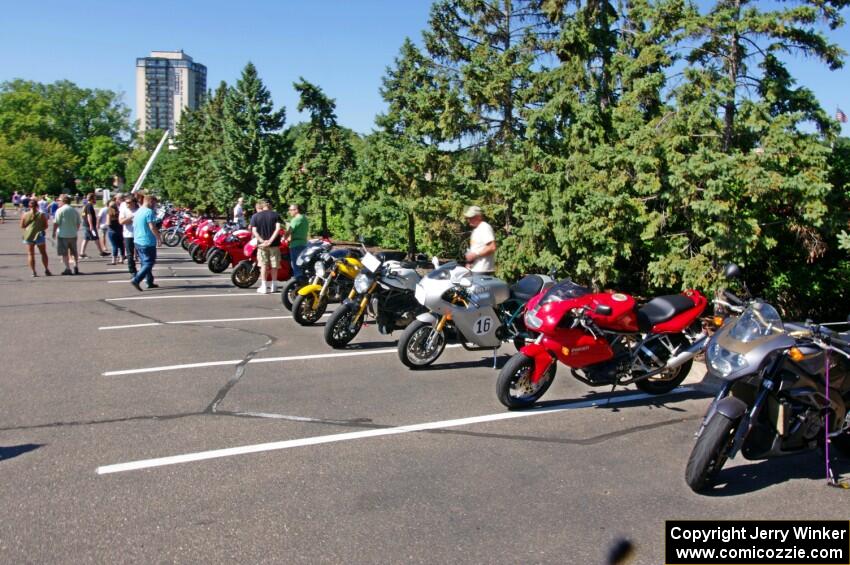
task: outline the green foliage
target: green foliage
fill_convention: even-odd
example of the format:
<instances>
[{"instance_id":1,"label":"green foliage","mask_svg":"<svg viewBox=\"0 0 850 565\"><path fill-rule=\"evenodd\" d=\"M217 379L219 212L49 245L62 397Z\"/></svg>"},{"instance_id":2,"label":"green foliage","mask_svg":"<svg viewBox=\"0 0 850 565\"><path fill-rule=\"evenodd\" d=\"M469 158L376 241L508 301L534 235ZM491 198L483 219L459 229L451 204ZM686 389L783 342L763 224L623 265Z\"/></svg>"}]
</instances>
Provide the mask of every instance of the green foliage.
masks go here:
<instances>
[{"instance_id":1,"label":"green foliage","mask_svg":"<svg viewBox=\"0 0 850 565\"><path fill-rule=\"evenodd\" d=\"M0 137L0 189L8 193L14 190L18 191L56 194L77 164L77 159L70 150L58 141L53 139L44 139L31 135L26 135L10 143Z\"/></svg>"},{"instance_id":2,"label":"green foliage","mask_svg":"<svg viewBox=\"0 0 850 565\"><path fill-rule=\"evenodd\" d=\"M33 179L37 176L40 180L34 182L53 192L72 187L74 178L81 178L84 187L99 184L111 184L112 174L120 174L123 168L123 157L131 131L129 123L129 109L121 102L119 94L107 90L82 88L69 81L59 81L49 85L20 79L0 84L0 137L15 155L37 155L41 164L52 168L34 175L33 164L19 163L24 169L7 173L6 178ZM7 163L5 169L9 172L11 165Z\"/></svg>"},{"instance_id":3,"label":"green foliage","mask_svg":"<svg viewBox=\"0 0 850 565\"><path fill-rule=\"evenodd\" d=\"M298 111L308 111L311 118L294 141L293 151L283 171L279 194L281 201L305 203L310 210L321 209L321 233L328 234L328 206L356 205L355 201L347 201L344 182L349 171L354 165L354 151L349 138L351 134L337 124L334 100L326 96L320 88L301 78L294 86L299 95Z\"/></svg>"},{"instance_id":4,"label":"green foliage","mask_svg":"<svg viewBox=\"0 0 850 565\"><path fill-rule=\"evenodd\" d=\"M244 69L240 78L233 87L225 93L221 115L222 141L222 158L214 160L215 169L220 177L220 182L215 191L215 201L222 208L232 204L238 197L276 199L280 170L283 159L281 152L279 133L285 121L285 109L275 111L270 93L261 80L254 65L249 62Z\"/></svg>"}]
</instances>

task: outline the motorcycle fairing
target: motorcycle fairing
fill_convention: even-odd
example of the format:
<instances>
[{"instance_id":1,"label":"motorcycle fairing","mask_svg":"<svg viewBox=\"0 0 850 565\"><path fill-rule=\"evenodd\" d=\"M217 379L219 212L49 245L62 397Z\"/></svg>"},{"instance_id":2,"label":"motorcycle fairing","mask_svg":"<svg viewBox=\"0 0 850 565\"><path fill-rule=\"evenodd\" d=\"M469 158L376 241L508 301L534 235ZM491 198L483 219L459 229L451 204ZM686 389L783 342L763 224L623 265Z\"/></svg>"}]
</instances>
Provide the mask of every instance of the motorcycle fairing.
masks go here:
<instances>
[{"instance_id":1,"label":"motorcycle fairing","mask_svg":"<svg viewBox=\"0 0 850 565\"><path fill-rule=\"evenodd\" d=\"M603 338L597 338L580 328L558 328L553 332L544 336L540 343L549 350L554 353L560 362L572 368L580 368L609 360L615 356L607 340Z\"/></svg>"},{"instance_id":2,"label":"motorcycle fairing","mask_svg":"<svg viewBox=\"0 0 850 565\"><path fill-rule=\"evenodd\" d=\"M503 341L497 336L497 330L502 324L495 309L491 307L483 307L473 311L462 308L453 308L452 322L465 340L481 347L499 347Z\"/></svg>"},{"instance_id":3,"label":"motorcycle fairing","mask_svg":"<svg viewBox=\"0 0 850 565\"><path fill-rule=\"evenodd\" d=\"M426 312L417 316L416 319L424 323L434 326L439 322L439 317L430 312Z\"/></svg>"}]
</instances>

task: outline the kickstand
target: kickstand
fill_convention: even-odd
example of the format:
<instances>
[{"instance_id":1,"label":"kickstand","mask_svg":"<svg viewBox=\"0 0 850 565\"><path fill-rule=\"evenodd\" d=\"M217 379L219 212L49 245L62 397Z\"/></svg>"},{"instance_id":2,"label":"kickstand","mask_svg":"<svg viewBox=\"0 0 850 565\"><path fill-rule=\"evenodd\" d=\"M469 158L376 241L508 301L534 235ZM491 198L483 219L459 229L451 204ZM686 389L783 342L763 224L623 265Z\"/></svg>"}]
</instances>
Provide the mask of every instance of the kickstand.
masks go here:
<instances>
[{"instance_id":1,"label":"kickstand","mask_svg":"<svg viewBox=\"0 0 850 565\"><path fill-rule=\"evenodd\" d=\"M606 401L606 405L610 403L612 399L612 395L616 388L616 382L612 384L612 386L611 391L610 391Z\"/></svg>"},{"instance_id":2,"label":"kickstand","mask_svg":"<svg viewBox=\"0 0 850 565\"><path fill-rule=\"evenodd\" d=\"M842 478L836 479L830 464L827 468L828 473L827 486L846 490L850 490L850 482L847 478Z\"/></svg>"},{"instance_id":3,"label":"kickstand","mask_svg":"<svg viewBox=\"0 0 850 565\"><path fill-rule=\"evenodd\" d=\"M497 367L497 354L498 348L494 348L493 351L493 369L495 370Z\"/></svg>"},{"instance_id":4,"label":"kickstand","mask_svg":"<svg viewBox=\"0 0 850 565\"><path fill-rule=\"evenodd\" d=\"M831 416L830 399L830 365L829 350L827 350L825 356L825 384L827 407L824 416L824 440L825 462L827 478L827 486L844 489L850 489L850 482L846 479L840 478L836 480L832 467L830 455L830 427L829 425Z\"/></svg>"}]
</instances>

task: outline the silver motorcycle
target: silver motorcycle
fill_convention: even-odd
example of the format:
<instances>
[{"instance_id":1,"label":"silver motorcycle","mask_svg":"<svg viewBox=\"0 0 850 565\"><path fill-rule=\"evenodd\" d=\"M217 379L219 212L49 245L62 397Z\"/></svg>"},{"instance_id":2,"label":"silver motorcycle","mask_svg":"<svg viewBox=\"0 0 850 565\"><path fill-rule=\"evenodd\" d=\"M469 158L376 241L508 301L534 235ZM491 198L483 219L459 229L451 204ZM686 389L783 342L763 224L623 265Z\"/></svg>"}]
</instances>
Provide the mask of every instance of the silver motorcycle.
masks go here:
<instances>
[{"instance_id":1,"label":"silver motorcycle","mask_svg":"<svg viewBox=\"0 0 850 565\"><path fill-rule=\"evenodd\" d=\"M477 274L454 262L437 267L416 285L415 299L428 310L407 326L398 342L398 355L402 363L413 370L426 367L438 359L449 341L457 341L470 351L495 350L508 340L520 348L531 335L525 325L522 313L528 300L543 290L550 288L556 282L548 275L528 275L513 286L494 276Z\"/></svg>"}]
</instances>

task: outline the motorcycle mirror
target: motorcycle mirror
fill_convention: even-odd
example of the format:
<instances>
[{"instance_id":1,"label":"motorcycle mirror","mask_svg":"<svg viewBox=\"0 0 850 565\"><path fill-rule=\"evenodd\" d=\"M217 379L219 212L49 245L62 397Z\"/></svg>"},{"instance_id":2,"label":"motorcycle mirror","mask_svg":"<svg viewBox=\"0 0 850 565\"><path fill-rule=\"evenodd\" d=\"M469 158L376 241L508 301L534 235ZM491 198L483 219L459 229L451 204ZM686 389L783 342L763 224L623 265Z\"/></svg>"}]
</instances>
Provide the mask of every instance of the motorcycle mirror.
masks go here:
<instances>
[{"instance_id":1,"label":"motorcycle mirror","mask_svg":"<svg viewBox=\"0 0 850 565\"><path fill-rule=\"evenodd\" d=\"M723 274L724 278L731 280L734 279L738 279L742 277L742 272L740 268L737 264L733 263L729 263L724 267Z\"/></svg>"},{"instance_id":2,"label":"motorcycle mirror","mask_svg":"<svg viewBox=\"0 0 850 565\"><path fill-rule=\"evenodd\" d=\"M435 269L439 268L439 259L435 256L433 257L432 258L432 263Z\"/></svg>"},{"instance_id":3,"label":"motorcycle mirror","mask_svg":"<svg viewBox=\"0 0 850 565\"><path fill-rule=\"evenodd\" d=\"M610 316L612 313L612 309L610 306L604 305L596 305L595 308L595 313L605 316Z\"/></svg>"}]
</instances>

